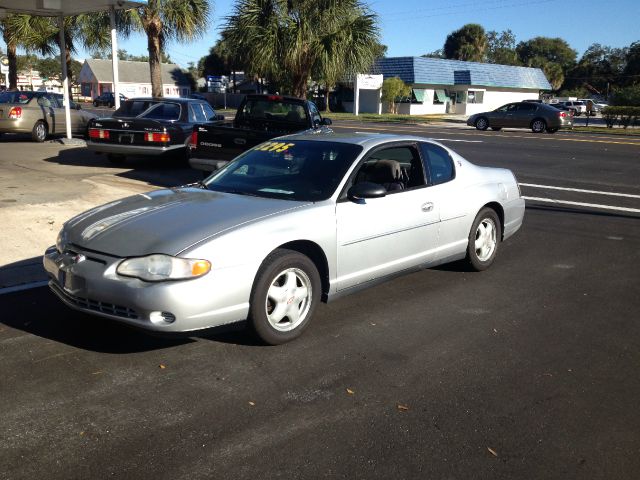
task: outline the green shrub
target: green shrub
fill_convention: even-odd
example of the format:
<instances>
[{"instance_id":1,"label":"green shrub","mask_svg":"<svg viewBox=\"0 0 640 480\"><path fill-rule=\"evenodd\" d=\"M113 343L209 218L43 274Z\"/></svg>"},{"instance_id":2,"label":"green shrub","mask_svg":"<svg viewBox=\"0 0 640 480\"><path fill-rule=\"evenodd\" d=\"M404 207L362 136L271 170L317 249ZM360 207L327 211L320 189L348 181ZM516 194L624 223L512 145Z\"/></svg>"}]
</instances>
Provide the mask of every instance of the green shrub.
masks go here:
<instances>
[{"instance_id":1,"label":"green shrub","mask_svg":"<svg viewBox=\"0 0 640 480\"><path fill-rule=\"evenodd\" d=\"M626 129L630 125L637 125L640 120L640 107L634 106L609 106L602 109L602 116L608 128L612 128L617 121L618 125Z\"/></svg>"}]
</instances>

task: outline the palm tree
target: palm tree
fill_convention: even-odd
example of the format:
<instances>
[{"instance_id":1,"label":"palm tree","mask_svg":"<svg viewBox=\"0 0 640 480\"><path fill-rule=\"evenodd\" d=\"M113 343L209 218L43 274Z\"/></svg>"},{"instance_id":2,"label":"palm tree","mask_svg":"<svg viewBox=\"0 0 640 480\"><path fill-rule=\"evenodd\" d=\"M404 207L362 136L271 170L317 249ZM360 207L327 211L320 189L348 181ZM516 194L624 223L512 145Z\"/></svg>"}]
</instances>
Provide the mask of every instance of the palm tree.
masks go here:
<instances>
[{"instance_id":1,"label":"palm tree","mask_svg":"<svg viewBox=\"0 0 640 480\"><path fill-rule=\"evenodd\" d=\"M142 31L147 35L150 70L153 96L159 97L163 96L161 73L161 54L167 41L173 39L181 42L190 41L204 34L209 26L210 9L208 0L149 0L146 6L128 11L131 28Z\"/></svg>"},{"instance_id":2,"label":"palm tree","mask_svg":"<svg viewBox=\"0 0 640 480\"><path fill-rule=\"evenodd\" d=\"M310 76L315 73L322 75L327 83L333 83L346 72L366 69L374 59L376 48L379 44L379 29L376 15L370 12L366 6L358 0L241 0L236 4L233 14L227 18L223 34L228 45L232 47L235 54L244 58L248 69L268 78L283 89L299 97L305 97Z\"/></svg>"},{"instance_id":3,"label":"palm tree","mask_svg":"<svg viewBox=\"0 0 640 480\"><path fill-rule=\"evenodd\" d=\"M2 32L3 39L7 47L7 55L9 62L9 83L8 87L11 91L17 89L17 47L20 46L30 49L37 49L42 38L49 34L49 23L47 19L43 17L34 17L29 15L19 14L12 14L0 21L0 29Z\"/></svg>"}]
</instances>

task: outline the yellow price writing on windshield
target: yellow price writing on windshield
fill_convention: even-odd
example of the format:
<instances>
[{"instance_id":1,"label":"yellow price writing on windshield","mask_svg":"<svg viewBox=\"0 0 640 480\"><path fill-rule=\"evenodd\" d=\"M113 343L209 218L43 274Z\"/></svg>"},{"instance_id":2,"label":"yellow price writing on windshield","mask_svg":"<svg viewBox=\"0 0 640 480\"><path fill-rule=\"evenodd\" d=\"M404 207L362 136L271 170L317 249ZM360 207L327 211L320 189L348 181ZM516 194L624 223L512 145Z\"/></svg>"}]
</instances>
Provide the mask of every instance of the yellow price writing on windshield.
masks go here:
<instances>
[{"instance_id":1,"label":"yellow price writing on windshield","mask_svg":"<svg viewBox=\"0 0 640 480\"><path fill-rule=\"evenodd\" d=\"M267 142L255 148L259 151L284 152L295 145L294 143L272 142Z\"/></svg>"}]
</instances>

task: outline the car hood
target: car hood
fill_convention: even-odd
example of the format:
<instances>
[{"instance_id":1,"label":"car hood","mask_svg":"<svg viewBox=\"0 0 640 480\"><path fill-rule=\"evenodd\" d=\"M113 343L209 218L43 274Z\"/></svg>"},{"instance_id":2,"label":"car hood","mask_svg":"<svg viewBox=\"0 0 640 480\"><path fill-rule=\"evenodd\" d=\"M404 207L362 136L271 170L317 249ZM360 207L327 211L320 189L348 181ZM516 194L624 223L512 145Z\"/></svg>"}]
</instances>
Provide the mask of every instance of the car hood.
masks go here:
<instances>
[{"instance_id":1,"label":"car hood","mask_svg":"<svg viewBox=\"0 0 640 480\"><path fill-rule=\"evenodd\" d=\"M82 248L120 257L140 256L155 253L175 255L199 242L238 226L303 206L308 203L238 195L188 187L155 191L129 197L92 209L77 216L65 223L61 238L63 245L72 244Z\"/></svg>"}]
</instances>

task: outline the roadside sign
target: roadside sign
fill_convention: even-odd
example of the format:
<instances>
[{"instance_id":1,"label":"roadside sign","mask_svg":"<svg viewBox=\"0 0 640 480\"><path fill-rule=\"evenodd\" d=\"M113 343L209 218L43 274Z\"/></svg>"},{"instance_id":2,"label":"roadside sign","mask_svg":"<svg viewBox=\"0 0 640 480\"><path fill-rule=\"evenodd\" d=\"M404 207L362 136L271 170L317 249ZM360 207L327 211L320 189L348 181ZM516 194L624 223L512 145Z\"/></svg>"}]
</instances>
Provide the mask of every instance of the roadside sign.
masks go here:
<instances>
[{"instance_id":1,"label":"roadside sign","mask_svg":"<svg viewBox=\"0 0 640 480\"><path fill-rule=\"evenodd\" d=\"M0 73L3 74L8 74L9 72L9 61L8 57L4 55L0 57Z\"/></svg>"}]
</instances>

